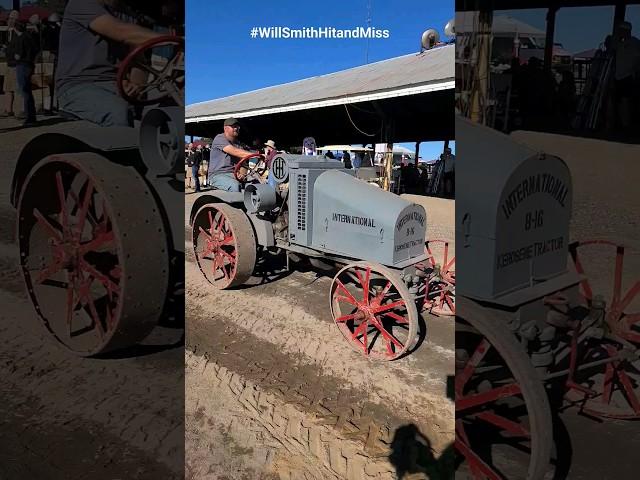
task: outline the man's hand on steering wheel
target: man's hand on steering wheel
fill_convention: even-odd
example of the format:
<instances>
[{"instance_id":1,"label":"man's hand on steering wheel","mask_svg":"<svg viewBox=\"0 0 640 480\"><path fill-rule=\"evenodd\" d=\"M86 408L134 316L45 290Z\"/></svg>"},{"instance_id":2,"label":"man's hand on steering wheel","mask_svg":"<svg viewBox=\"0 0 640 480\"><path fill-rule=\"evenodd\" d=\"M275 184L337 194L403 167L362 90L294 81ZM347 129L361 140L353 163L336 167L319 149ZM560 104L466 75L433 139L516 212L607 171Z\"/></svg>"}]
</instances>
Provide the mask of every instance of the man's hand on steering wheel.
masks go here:
<instances>
[{"instance_id":1,"label":"man's hand on steering wheel","mask_svg":"<svg viewBox=\"0 0 640 480\"><path fill-rule=\"evenodd\" d=\"M236 180L243 184L253 180L258 180L261 184L265 181L263 177L267 170L267 167L264 154L259 153L253 153L244 157L236 163L233 173ZM257 159L252 166L250 160Z\"/></svg>"}]
</instances>

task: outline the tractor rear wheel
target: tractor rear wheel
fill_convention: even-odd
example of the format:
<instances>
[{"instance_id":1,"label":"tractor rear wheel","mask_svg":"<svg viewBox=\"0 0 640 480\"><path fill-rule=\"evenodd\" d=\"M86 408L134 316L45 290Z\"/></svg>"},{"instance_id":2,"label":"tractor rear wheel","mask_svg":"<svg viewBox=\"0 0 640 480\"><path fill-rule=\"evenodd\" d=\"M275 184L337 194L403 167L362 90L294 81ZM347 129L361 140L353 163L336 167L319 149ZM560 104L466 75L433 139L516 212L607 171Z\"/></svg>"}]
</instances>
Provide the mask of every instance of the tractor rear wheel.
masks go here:
<instances>
[{"instance_id":1,"label":"tractor rear wheel","mask_svg":"<svg viewBox=\"0 0 640 480\"><path fill-rule=\"evenodd\" d=\"M217 289L227 289L244 284L252 275L256 262L256 244L255 235L250 221L243 211L223 203L215 203L202 206L194 216L192 233L194 254L198 265L205 278Z\"/></svg>"},{"instance_id":2,"label":"tractor rear wheel","mask_svg":"<svg viewBox=\"0 0 640 480\"><path fill-rule=\"evenodd\" d=\"M164 223L153 195L142 178L134 168L116 164L95 153L78 153L48 156L35 165L22 185L18 205L18 234L22 272L31 301L48 331L69 350L80 356L90 356L133 345L147 336L155 326L163 310L168 287L169 271L169 256ZM136 206L131 206L131 194L136 194Z\"/></svg>"}]
</instances>

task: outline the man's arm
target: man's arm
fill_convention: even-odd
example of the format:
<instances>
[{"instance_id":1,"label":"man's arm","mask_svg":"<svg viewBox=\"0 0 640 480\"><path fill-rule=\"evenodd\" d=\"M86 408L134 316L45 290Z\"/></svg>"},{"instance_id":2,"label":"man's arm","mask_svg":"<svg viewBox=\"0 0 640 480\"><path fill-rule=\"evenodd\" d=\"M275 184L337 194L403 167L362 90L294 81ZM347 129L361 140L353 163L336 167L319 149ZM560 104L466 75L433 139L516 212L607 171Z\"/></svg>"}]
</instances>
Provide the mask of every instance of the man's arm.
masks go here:
<instances>
[{"instance_id":1,"label":"man's arm","mask_svg":"<svg viewBox=\"0 0 640 480\"><path fill-rule=\"evenodd\" d=\"M114 41L133 46L138 46L152 39L162 36L161 34L134 24L121 21L113 16L108 14L104 14L94 19L89 25L90 29L97 33Z\"/></svg>"},{"instance_id":2,"label":"man's arm","mask_svg":"<svg viewBox=\"0 0 640 480\"><path fill-rule=\"evenodd\" d=\"M245 157L254 153L240 148L235 147L231 145L228 145L223 148L224 152L234 157L241 158Z\"/></svg>"}]
</instances>

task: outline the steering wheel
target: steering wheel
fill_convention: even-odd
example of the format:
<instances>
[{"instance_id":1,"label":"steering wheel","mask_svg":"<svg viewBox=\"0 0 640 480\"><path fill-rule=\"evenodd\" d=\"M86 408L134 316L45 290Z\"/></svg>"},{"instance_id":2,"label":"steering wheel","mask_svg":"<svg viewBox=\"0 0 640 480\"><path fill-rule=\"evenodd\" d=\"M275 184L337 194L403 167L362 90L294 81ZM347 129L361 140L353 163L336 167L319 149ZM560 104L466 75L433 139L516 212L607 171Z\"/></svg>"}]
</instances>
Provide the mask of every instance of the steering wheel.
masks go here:
<instances>
[{"instance_id":1,"label":"steering wheel","mask_svg":"<svg viewBox=\"0 0 640 480\"><path fill-rule=\"evenodd\" d=\"M265 183L263 176L266 172L268 168L265 159L265 155L260 153L254 153L244 157L235 165L233 173L236 180L241 183L247 183L251 178L256 179L261 183ZM249 161L254 158L259 158L258 159L252 166Z\"/></svg>"},{"instance_id":2,"label":"steering wheel","mask_svg":"<svg viewBox=\"0 0 640 480\"><path fill-rule=\"evenodd\" d=\"M121 96L130 103L136 105L147 105L156 104L168 98L172 98L177 106L184 106L185 67L184 62L184 53L185 49L184 38L175 36L167 35L150 40L135 48L122 62L119 67L117 79L118 88ZM132 82L133 69L141 70L142 74L146 76L146 80ZM154 49L172 49L169 56L152 53ZM136 87L133 91L127 91L127 85L131 83L135 83Z\"/></svg>"}]
</instances>

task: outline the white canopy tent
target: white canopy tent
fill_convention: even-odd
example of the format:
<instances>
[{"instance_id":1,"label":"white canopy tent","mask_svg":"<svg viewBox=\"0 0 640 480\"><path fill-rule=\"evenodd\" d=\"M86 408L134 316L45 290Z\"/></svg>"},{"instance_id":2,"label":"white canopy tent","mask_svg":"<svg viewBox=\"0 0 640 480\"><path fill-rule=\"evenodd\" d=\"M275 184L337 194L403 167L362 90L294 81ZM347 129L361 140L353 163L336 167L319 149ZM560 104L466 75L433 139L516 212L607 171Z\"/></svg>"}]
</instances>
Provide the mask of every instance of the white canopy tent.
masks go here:
<instances>
[{"instance_id":1,"label":"white canopy tent","mask_svg":"<svg viewBox=\"0 0 640 480\"><path fill-rule=\"evenodd\" d=\"M373 149L366 147L356 147L348 145L329 145L317 148L318 151L373 151Z\"/></svg>"}]
</instances>

